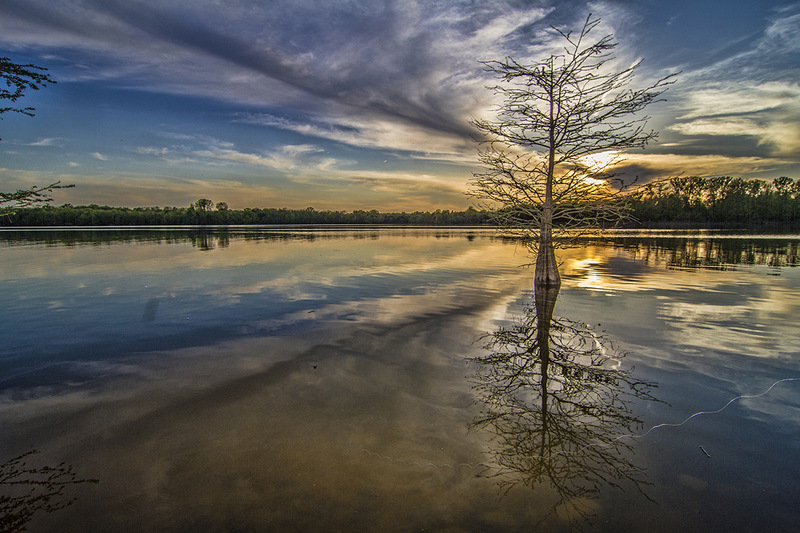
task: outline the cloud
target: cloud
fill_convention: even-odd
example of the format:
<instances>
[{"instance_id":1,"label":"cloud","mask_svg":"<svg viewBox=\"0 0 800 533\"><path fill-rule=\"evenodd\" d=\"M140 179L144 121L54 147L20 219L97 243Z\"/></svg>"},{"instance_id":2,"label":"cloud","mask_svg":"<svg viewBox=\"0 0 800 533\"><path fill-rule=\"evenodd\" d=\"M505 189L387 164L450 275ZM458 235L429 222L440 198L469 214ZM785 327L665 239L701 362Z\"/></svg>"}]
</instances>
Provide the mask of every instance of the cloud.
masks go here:
<instances>
[{"instance_id":1,"label":"cloud","mask_svg":"<svg viewBox=\"0 0 800 533\"><path fill-rule=\"evenodd\" d=\"M69 68L67 80L113 80L141 90L200 95L264 106L288 106L297 111L330 118L330 124L363 125L344 137L362 147L375 131L392 143L391 148L414 149L400 142L389 131L423 132L435 151L447 152L472 133L466 117L486 103L488 97L479 60L505 55L503 44L522 28L542 18L547 10L500 1L488 5L397 0L378 3L366 0L321 2L301 0L275 3L265 10L260 4L246 1L221 7L217 2L162 2L156 3L120 1L62 2L56 6L41 0L9 0L3 7L7 23L0 22L0 33L19 45L58 48L59 55L82 49L82 62L87 66Z\"/></svg>"},{"instance_id":2,"label":"cloud","mask_svg":"<svg viewBox=\"0 0 800 533\"><path fill-rule=\"evenodd\" d=\"M740 136L753 137L757 144L766 146L777 156L800 156L800 83L785 81L776 81L759 84L751 82L731 82L724 84L719 83L714 86L692 90L681 102L682 113L668 129L689 136L703 135L718 136Z\"/></svg>"},{"instance_id":3,"label":"cloud","mask_svg":"<svg viewBox=\"0 0 800 533\"><path fill-rule=\"evenodd\" d=\"M48 171L21 169L15 169L0 167L0 180L5 191L10 191L16 189L27 189L34 185L40 186L44 183L52 183L53 174Z\"/></svg>"},{"instance_id":4,"label":"cloud","mask_svg":"<svg viewBox=\"0 0 800 533\"><path fill-rule=\"evenodd\" d=\"M256 184L230 179L179 178L173 175L117 171L105 171L99 174L60 172L58 178L64 183L76 184L75 188L56 191L53 195L55 205L70 203L77 205L92 204L133 207L137 206L160 205L188 206L199 198L203 197L226 202L234 208L251 207L259 204L254 202L265 201L265 205L271 205L279 195L270 184L260 183ZM47 172L30 172L8 171L0 170L4 182L19 183L21 187L33 184L49 183L48 179L52 180L52 175Z\"/></svg>"},{"instance_id":5,"label":"cloud","mask_svg":"<svg viewBox=\"0 0 800 533\"><path fill-rule=\"evenodd\" d=\"M306 171L321 170L330 170L338 166L352 164L352 162L324 156L324 149L310 144L283 145L271 150L260 153L246 152L236 149L234 144L200 136L176 135L176 138L203 145L201 148L188 145L176 145L169 147L139 147L132 149L135 154L154 157L171 164L184 163L198 163L208 165L224 165L231 164L252 167L265 167L284 173L299 169Z\"/></svg>"},{"instance_id":6,"label":"cloud","mask_svg":"<svg viewBox=\"0 0 800 533\"><path fill-rule=\"evenodd\" d=\"M724 175L753 177L776 171L794 163L792 159L768 158L753 156L742 156L738 157L714 154L704 155L697 155L673 153L661 154L649 154L636 153L632 154L623 154L624 161L614 167L615 171L623 175L626 179L638 176L643 183L655 178L672 177L682 175L713 176L720 176Z\"/></svg>"},{"instance_id":7,"label":"cloud","mask_svg":"<svg viewBox=\"0 0 800 533\"><path fill-rule=\"evenodd\" d=\"M321 152L324 151L320 148L312 145L306 144L299 145L286 145L281 147L281 152L291 157L296 157L304 154Z\"/></svg>"},{"instance_id":8,"label":"cloud","mask_svg":"<svg viewBox=\"0 0 800 533\"><path fill-rule=\"evenodd\" d=\"M291 145L282 147L277 152L261 154L248 153L230 149L213 148L205 150L200 150L193 152L193 156L215 160L257 166L262 166L283 171L294 169L300 165L301 157L310 153L320 153L321 149L307 145ZM326 165L331 165L330 161L326 160ZM303 163L309 163L306 158Z\"/></svg>"},{"instance_id":9,"label":"cloud","mask_svg":"<svg viewBox=\"0 0 800 533\"><path fill-rule=\"evenodd\" d=\"M51 146L55 146L60 139L54 138L43 138L39 140L31 143L27 146L35 146L42 147Z\"/></svg>"},{"instance_id":10,"label":"cloud","mask_svg":"<svg viewBox=\"0 0 800 533\"><path fill-rule=\"evenodd\" d=\"M296 119L275 116L267 113L238 115L235 121L280 129L314 137L329 140L356 147L406 151L422 154L424 158L454 162L475 162L475 144L471 139L460 136L450 136L427 130L422 130L412 125L400 123L377 116L363 116L356 118L344 116L319 116Z\"/></svg>"},{"instance_id":11,"label":"cloud","mask_svg":"<svg viewBox=\"0 0 800 533\"><path fill-rule=\"evenodd\" d=\"M759 145L769 145L776 156L784 155L789 156L800 155L800 114L793 116L783 115L779 118L761 117L744 117L740 116L728 117L709 117L672 125L669 129L690 136L704 135L719 136L742 136L755 137Z\"/></svg>"},{"instance_id":12,"label":"cloud","mask_svg":"<svg viewBox=\"0 0 800 533\"><path fill-rule=\"evenodd\" d=\"M98 152L95 152L90 154L92 157L101 161L108 161L108 157Z\"/></svg>"},{"instance_id":13,"label":"cloud","mask_svg":"<svg viewBox=\"0 0 800 533\"><path fill-rule=\"evenodd\" d=\"M800 153L800 85L800 21L800 7L796 5L780 11L757 40L747 49L704 68L682 75L676 106L678 115L674 123L668 126L669 130L688 136L735 136L752 138L755 145L768 147L772 154L779 157L797 157Z\"/></svg>"},{"instance_id":14,"label":"cloud","mask_svg":"<svg viewBox=\"0 0 800 533\"><path fill-rule=\"evenodd\" d=\"M351 174L342 172L335 175L298 178L296 182L304 184L312 192L310 201L308 193L292 200L296 204L304 202L320 209L378 209L386 211L433 210L441 208L464 209L472 202L464 193L466 189L466 179L448 178L426 174L364 172Z\"/></svg>"},{"instance_id":15,"label":"cloud","mask_svg":"<svg viewBox=\"0 0 800 533\"><path fill-rule=\"evenodd\" d=\"M700 117L748 114L775 110L800 97L800 84L784 81L776 81L759 84L753 84L748 79L748 82L717 84L711 87L693 89L682 102L683 113L678 119L691 119Z\"/></svg>"},{"instance_id":16,"label":"cloud","mask_svg":"<svg viewBox=\"0 0 800 533\"><path fill-rule=\"evenodd\" d=\"M464 205L455 195L478 165L469 118L487 113L497 98L486 86L493 83L478 61L512 56L521 61L560 50L559 37L548 25L577 29L590 10L603 19L595 34L616 33L618 64L627 66L639 57L635 35L647 29L646 11L629 2L495 0L489 3L454 0L278 0L268 5L256 0L137 1L123 0L5 0L0 3L0 47L30 52L32 59L44 57L63 88L80 91L88 86L111 99L122 88L129 99L168 95L160 100L200 103L207 112L201 114L179 108L183 130L165 134L163 123L152 127L123 158L110 144L92 144L95 158L147 165L146 169L132 167L131 175L144 176L149 172L174 172L177 181L190 175L234 176L241 180L269 179L269 191L244 204L281 202L321 205L325 194L347 194L340 207L351 198L378 206L377 193L424 201L447 198L448 206ZM691 65L732 54L703 68L688 67L667 95L670 101L653 107L653 121L670 143L671 154L635 154L626 163L628 169L648 175L741 173L786 167L800 151L800 15L797 3L776 12L760 36L698 57ZM263 126L263 139L235 137L253 131L242 124ZM661 77L644 63L635 82ZM396 172L373 172L387 156ZM66 154L58 161L82 161L77 154ZM68 135L54 132L65 145L74 141ZM366 188L365 197L351 194L359 186ZM39 147L52 145L54 138L37 141ZM306 188L289 193L292 183ZM427 196L421 191L428 182L432 190ZM435 179L432 167L445 174ZM374 151L392 152L397 159ZM425 179L411 179L416 172Z\"/></svg>"},{"instance_id":17,"label":"cloud","mask_svg":"<svg viewBox=\"0 0 800 533\"><path fill-rule=\"evenodd\" d=\"M134 149L134 152L143 155L151 156L164 157L170 153L170 149L163 147L138 147Z\"/></svg>"},{"instance_id":18,"label":"cloud","mask_svg":"<svg viewBox=\"0 0 800 533\"><path fill-rule=\"evenodd\" d=\"M141 173L121 172L106 172L96 175L61 173L58 177L65 183L76 183L76 188L59 191L54 195L56 205L64 203L136 206L159 205L188 206L200 197L226 202L234 209L249 207L283 207L300 209L310 206L323 210L379 209L383 211L397 211L447 209L464 209L471 202L464 194L464 180L442 178L438 176L403 173L384 173L368 172L352 174L342 171L324 172L320 170L312 175L306 172L289 178L261 180L251 178L239 180L192 178L179 179L170 175L155 176ZM20 187L44 182L41 173L18 175ZM8 182L7 178L17 174L3 172L3 179Z\"/></svg>"}]
</instances>

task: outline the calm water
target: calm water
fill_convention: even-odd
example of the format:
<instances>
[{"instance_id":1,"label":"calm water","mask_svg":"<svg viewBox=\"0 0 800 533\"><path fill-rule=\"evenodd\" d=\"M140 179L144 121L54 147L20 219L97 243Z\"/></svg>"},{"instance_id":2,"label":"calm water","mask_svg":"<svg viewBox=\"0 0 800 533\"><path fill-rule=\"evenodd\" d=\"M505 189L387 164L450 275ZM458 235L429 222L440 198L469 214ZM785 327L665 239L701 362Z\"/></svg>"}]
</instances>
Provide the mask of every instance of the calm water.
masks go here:
<instances>
[{"instance_id":1,"label":"calm water","mask_svg":"<svg viewBox=\"0 0 800 533\"><path fill-rule=\"evenodd\" d=\"M30 470L65 462L78 477L99 482L65 485L64 494L76 502L58 511L34 513L28 531L555 531L795 531L800 518L800 302L800 236L646 233L623 234L560 251L563 286L558 294L535 294L526 250L485 230L234 228L204 232L188 230L0 231L0 463L36 449L26 460Z\"/></svg>"}]
</instances>

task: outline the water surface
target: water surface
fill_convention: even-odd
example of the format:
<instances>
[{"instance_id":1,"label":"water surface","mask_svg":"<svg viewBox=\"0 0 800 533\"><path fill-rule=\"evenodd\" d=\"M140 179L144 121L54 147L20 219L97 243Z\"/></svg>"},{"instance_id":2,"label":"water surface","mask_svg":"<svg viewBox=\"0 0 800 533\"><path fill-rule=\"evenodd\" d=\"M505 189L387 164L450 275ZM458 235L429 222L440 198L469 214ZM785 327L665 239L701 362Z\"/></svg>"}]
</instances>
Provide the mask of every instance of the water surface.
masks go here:
<instances>
[{"instance_id":1,"label":"water surface","mask_svg":"<svg viewBox=\"0 0 800 533\"><path fill-rule=\"evenodd\" d=\"M587 241L559 253L564 284L547 309L537 304L526 250L488 230L301 228L22 230L0 232L2 320L0 326L0 462L37 448L31 462L47 466L65 462L80 476L100 482L67 486L73 504L52 513L38 512L28 524L29 531L330 531L353 530L414 531L569 531L792 531L798 521L800 398L800 278L797 236L707 233L633 232Z\"/></svg>"}]
</instances>

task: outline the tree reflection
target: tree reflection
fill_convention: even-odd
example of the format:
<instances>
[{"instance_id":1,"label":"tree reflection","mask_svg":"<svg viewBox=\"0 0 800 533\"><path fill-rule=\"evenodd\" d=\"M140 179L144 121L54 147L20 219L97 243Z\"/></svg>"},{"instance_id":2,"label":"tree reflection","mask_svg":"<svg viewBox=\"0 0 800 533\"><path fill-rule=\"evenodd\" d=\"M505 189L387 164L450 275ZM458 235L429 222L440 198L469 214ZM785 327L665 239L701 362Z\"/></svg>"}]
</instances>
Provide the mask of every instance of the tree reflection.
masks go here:
<instances>
[{"instance_id":1,"label":"tree reflection","mask_svg":"<svg viewBox=\"0 0 800 533\"><path fill-rule=\"evenodd\" d=\"M575 243L583 246L592 245L611 246L623 249L632 256L634 260L652 263L663 263L670 268L707 268L723 270L734 269L740 264L780 267L792 267L800 264L800 239L792 235L760 235L749 233L738 235L727 235L721 232L707 236L697 232L632 232L628 235L606 236L581 239Z\"/></svg>"},{"instance_id":2,"label":"tree reflection","mask_svg":"<svg viewBox=\"0 0 800 533\"><path fill-rule=\"evenodd\" d=\"M647 484L644 470L633 462L631 446L619 436L631 433L642 422L632 413L631 404L636 399L655 400L650 392L656 383L636 379L631 369L622 369L620 360L623 356L610 342L587 325L553 315L560 286L535 287L533 301L520 319L483 336L488 354L474 359L481 365L474 378L474 387L483 406L480 414L472 423L472 427L487 429L493 433L492 454L496 467L491 471L506 492L519 483L535 488L546 483L555 491L557 501L550 514L564 515L573 525L591 516L590 503L603 486L631 485L640 491Z\"/></svg>"},{"instance_id":3,"label":"tree reflection","mask_svg":"<svg viewBox=\"0 0 800 533\"><path fill-rule=\"evenodd\" d=\"M93 479L79 479L70 464L61 463L55 466L34 466L27 463L37 452L33 450L0 464L0 532L18 532L25 531L29 522L36 514L53 512L71 505L75 501L64 493L68 487L78 484L99 482Z\"/></svg>"}]
</instances>

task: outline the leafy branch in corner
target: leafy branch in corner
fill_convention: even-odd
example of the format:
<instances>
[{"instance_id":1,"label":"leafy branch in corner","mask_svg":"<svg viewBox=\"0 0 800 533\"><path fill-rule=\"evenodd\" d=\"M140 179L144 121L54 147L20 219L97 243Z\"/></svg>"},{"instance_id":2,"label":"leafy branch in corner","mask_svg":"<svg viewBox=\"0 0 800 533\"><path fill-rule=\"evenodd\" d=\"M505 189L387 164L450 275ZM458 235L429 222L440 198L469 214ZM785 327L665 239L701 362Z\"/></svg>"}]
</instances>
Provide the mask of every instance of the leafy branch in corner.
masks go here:
<instances>
[{"instance_id":1,"label":"leafy branch in corner","mask_svg":"<svg viewBox=\"0 0 800 533\"><path fill-rule=\"evenodd\" d=\"M27 462L33 455L38 454L38 450L31 450L0 465L0 530L6 532L22 532L36 513L43 512L50 513L64 508L75 502L74 498L69 498L65 492L68 487L78 484L99 482L95 479L79 479L72 466L62 462L55 466L31 466Z\"/></svg>"},{"instance_id":2,"label":"leafy branch in corner","mask_svg":"<svg viewBox=\"0 0 800 533\"><path fill-rule=\"evenodd\" d=\"M8 215L13 213L15 209L25 208L49 203L53 201L50 195L54 190L74 187L74 184L62 185L60 180L47 186L41 187L35 185L27 189L22 189L12 192L0 192L0 214Z\"/></svg>"},{"instance_id":3,"label":"leafy branch in corner","mask_svg":"<svg viewBox=\"0 0 800 533\"><path fill-rule=\"evenodd\" d=\"M46 68L30 64L18 64L13 62L7 57L0 57L0 77L5 83L5 87L0 86L0 100L9 100L13 103L24 96L27 89L38 90L48 83L53 84L57 82L46 73ZM0 115L10 111L34 117L34 107L26 107L4 106L0 108Z\"/></svg>"}]
</instances>

